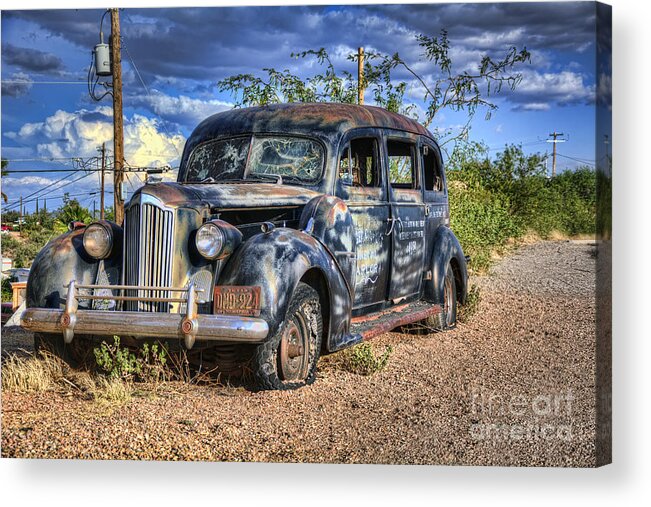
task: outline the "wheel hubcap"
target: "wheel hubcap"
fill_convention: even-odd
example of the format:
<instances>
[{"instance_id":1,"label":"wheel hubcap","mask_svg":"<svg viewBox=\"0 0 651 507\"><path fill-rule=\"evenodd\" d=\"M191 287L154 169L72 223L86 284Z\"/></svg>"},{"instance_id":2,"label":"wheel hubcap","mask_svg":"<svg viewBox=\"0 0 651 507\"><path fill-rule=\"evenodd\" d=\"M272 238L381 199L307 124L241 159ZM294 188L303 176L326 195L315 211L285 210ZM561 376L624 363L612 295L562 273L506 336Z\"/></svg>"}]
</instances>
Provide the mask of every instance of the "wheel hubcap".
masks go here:
<instances>
[{"instance_id":1,"label":"wheel hubcap","mask_svg":"<svg viewBox=\"0 0 651 507\"><path fill-rule=\"evenodd\" d=\"M307 327L304 320L300 314L297 314L288 322L280 342L279 349L279 356L280 376L282 380L299 380L303 379L307 376L309 363L309 348Z\"/></svg>"}]
</instances>

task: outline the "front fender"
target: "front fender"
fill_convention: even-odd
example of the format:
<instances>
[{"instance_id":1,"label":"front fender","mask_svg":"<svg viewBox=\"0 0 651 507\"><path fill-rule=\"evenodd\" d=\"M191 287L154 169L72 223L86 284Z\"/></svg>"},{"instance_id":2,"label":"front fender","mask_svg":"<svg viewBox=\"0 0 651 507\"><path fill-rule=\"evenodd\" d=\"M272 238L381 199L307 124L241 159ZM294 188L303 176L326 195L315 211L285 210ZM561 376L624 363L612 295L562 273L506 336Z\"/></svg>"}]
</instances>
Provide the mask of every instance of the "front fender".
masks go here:
<instances>
[{"instance_id":1,"label":"front fender","mask_svg":"<svg viewBox=\"0 0 651 507\"><path fill-rule=\"evenodd\" d=\"M444 281L448 265L452 262L457 288L457 299L460 304L464 304L467 292L467 263L461 246L458 240L450 228L445 226L440 226L437 230L434 237L431 266L432 272L432 279L426 282L424 293L425 299L435 303L442 304L441 297L443 290Z\"/></svg>"},{"instance_id":2,"label":"front fender","mask_svg":"<svg viewBox=\"0 0 651 507\"><path fill-rule=\"evenodd\" d=\"M82 244L85 228L79 228L61 235L53 239L38 253L31 266L26 291L27 307L52 308L58 308L64 306L67 290L66 286L73 278L79 284L91 284L95 283L99 261L93 259L86 254Z\"/></svg>"},{"instance_id":3,"label":"front fender","mask_svg":"<svg viewBox=\"0 0 651 507\"><path fill-rule=\"evenodd\" d=\"M261 286L261 317L269 324L269 337L274 336L284 321L291 298L297 285L308 272L313 273L315 269L324 282L327 293L327 306L329 315L324 315L328 336L323 337L328 350L335 339L349 331L352 299L341 271L332 257L318 240L302 231L286 228L278 228L266 233L257 235L251 238L239 248L225 266L219 279L218 285Z\"/></svg>"}]
</instances>

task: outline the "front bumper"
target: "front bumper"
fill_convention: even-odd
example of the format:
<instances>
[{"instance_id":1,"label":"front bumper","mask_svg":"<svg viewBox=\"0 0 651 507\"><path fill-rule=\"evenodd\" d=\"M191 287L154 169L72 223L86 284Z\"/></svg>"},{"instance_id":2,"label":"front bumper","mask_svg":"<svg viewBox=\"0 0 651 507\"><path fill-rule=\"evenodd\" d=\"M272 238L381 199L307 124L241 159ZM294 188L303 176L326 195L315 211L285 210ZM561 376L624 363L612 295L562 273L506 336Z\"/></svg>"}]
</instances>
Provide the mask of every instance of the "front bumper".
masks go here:
<instances>
[{"instance_id":1,"label":"front bumper","mask_svg":"<svg viewBox=\"0 0 651 507\"><path fill-rule=\"evenodd\" d=\"M266 321L259 318L224 315L200 314L196 312L196 290L191 284L188 288L167 290L187 293L187 298L140 298L156 300L167 299L175 301L182 299L188 310L183 314L177 313L92 310L78 310L78 299L106 299L125 300L125 296L98 296L78 295L77 290L81 288L88 289L121 289L128 286L77 286L71 280L68 290L65 309L27 308L21 316L21 325L24 329L35 332L52 333L62 333L66 343L70 343L75 334L90 335L116 335L168 339L183 338L188 349L192 348L196 340L248 343L261 343L266 339L269 329Z\"/></svg>"}]
</instances>

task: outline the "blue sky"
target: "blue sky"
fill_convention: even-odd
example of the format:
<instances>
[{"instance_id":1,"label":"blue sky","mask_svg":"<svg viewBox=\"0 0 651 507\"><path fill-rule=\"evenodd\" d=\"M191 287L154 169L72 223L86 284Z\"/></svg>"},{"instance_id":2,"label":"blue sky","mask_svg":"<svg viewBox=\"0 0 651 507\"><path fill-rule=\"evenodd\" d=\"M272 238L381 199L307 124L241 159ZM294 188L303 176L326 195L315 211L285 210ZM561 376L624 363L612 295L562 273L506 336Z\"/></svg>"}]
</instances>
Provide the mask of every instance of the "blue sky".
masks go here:
<instances>
[{"instance_id":1,"label":"blue sky","mask_svg":"<svg viewBox=\"0 0 651 507\"><path fill-rule=\"evenodd\" d=\"M526 152L551 152L551 145L544 141L554 129L568 134L569 141L559 146L558 169L572 169L584 161L592 164L604 156L603 131L595 138L596 92L602 92L601 117L610 118L610 59L597 63L596 14L593 2L546 3L374 5L156 9L126 9L122 11L125 134L126 160L133 165L176 165L185 140L199 121L213 113L232 107L234 97L217 91L214 83L228 76L246 72L260 75L263 67L287 68L304 77L314 73L313 61L290 59L291 52L326 47L337 69L356 72L356 65L345 58L359 46L390 54L397 52L428 80L436 77L424 62L415 37L420 34L436 36L443 27L449 32L452 58L457 69L474 69L484 53L499 58L510 46L525 47L532 53L532 62L518 67L524 78L515 92L506 90L493 100L500 107L487 122L481 109L472 123L470 139L484 142L494 155L507 143L522 144ZM102 9L2 11L2 157L10 160L10 170L63 169L73 167L72 157L91 158L104 140L112 149L111 98L95 103L88 96L86 81L91 49L98 40ZM27 200L26 209L33 210L35 195L47 196L49 209L60 205L63 192L78 195L86 207L99 202L97 173L70 184L81 174L53 172L24 173L3 177L3 191L9 195L9 210L20 195L37 193ZM431 127L454 128L465 122L465 115L444 110ZM407 101L422 107L421 96L415 82L409 82ZM136 176L130 177L131 190L142 183ZM150 93L146 92L134 69L138 70ZM110 30L107 16L103 29L107 38ZM370 91L365 102L373 103Z\"/></svg>"}]
</instances>

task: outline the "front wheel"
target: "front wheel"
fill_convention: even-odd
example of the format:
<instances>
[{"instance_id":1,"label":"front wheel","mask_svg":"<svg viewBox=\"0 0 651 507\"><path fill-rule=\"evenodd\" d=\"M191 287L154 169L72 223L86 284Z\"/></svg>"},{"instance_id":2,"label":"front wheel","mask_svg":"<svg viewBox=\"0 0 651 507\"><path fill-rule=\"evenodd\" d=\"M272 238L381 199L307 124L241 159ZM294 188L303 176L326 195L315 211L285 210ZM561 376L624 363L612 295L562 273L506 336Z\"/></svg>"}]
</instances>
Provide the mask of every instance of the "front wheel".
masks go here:
<instances>
[{"instance_id":1,"label":"front wheel","mask_svg":"<svg viewBox=\"0 0 651 507\"><path fill-rule=\"evenodd\" d=\"M48 352L60 358L69 365L74 368L84 365L88 365L93 356L92 347L92 342L81 336L76 336L70 344L65 344L62 334L39 333L35 333L34 338L34 346L35 352Z\"/></svg>"},{"instance_id":2,"label":"front wheel","mask_svg":"<svg viewBox=\"0 0 651 507\"><path fill-rule=\"evenodd\" d=\"M452 266L448 264L442 292L439 296L439 300L442 311L432 316L428 317L425 321L426 326L435 330L440 331L455 328L457 319L457 298L456 283Z\"/></svg>"},{"instance_id":3,"label":"front wheel","mask_svg":"<svg viewBox=\"0 0 651 507\"><path fill-rule=\"evenodd\" d=\"M314 382L316 375L316 367L320 353L323 327L319 296L315 289L304 283L299 283L292 297L285 320L276 334L270 339L255 348L252 367L256 388L267 390L294 389Z\"/></svg>"}]
</instances>

